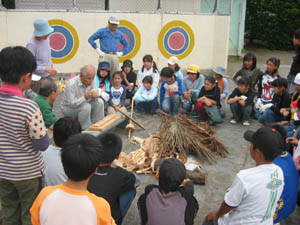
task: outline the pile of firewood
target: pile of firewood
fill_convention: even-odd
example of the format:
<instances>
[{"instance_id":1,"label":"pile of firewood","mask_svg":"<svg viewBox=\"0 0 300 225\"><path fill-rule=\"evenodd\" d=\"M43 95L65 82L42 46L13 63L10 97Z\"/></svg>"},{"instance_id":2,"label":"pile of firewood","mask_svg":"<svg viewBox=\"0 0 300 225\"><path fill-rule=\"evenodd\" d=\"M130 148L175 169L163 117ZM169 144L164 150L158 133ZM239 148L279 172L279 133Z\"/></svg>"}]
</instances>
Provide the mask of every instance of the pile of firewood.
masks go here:
<instances>
[{"instance_id":1,"label":"pile of firewood","mask_svg":"<svg viewBox=\"0 0 300 225\"><path fill-rule=\"evenodd\" d=\"M201 160L207 160L211 163L216 162L218 155L225 158L229 153L224 145L214 137L214 129L206 123L198 123L194 122L184 115L178 115L176 118L164 113L161 113L162 121L159 129L156 134L144 139L133 137L129 140L133 143L139 144L140 148L127 154L123 152L120 154L119 159L114 162L115 164L124 168L130 171L137 171L137 173L155 173L156 170L155 165L156 161L162 159L172 157L176 157L184 163L186 162L188 154L196 155ZM194 162L195 164L199 164L198 162Z\"/></svg>"}]
</instances>

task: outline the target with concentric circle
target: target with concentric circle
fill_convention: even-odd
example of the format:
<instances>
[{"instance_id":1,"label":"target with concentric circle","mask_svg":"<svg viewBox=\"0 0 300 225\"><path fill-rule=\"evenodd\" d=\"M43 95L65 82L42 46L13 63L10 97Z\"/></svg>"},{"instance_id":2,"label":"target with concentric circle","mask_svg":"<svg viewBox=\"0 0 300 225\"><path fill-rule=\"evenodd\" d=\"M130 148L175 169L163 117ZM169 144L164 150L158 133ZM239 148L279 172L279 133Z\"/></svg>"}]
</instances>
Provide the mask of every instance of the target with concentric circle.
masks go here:
<instances>
[{"instance_id":1,"label":"target with concentric circle","mask_svg":"<svg viewBox=\"0 0 300 225\"><path fill-rule=\"evenodd\" d=\"M161 52L166 58L168 58L175 55L176 56L180 59L184 58L190 54L194 46L194 34L191 28L187 24L182 21L173 21L168 23L164 26L160 32L158 39L158 45Z\"/></svg>"}]
</instances>

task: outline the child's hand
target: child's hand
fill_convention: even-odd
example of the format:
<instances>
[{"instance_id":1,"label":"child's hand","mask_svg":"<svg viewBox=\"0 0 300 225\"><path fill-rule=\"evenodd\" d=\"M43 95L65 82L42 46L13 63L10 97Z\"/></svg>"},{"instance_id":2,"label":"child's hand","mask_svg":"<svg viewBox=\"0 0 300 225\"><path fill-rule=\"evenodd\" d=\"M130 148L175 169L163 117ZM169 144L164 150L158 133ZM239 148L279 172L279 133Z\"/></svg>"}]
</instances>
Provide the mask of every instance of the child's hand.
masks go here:
<instances>
[{"instance_id":1,"label":"child's hand","mask_svg":"<svg viewBox=\"0 0 300 225\"><path fill-rule=\"evenodd\" d=\"M296 146L297 146L299 142L296 138L297 137L290 137L286 139L286 143L290 143Z\"/></svg>"},{"instance_id":2,"label":"child's hand","mask_svg":"<svg viewBox=\"0 0 300 225\"><path fill-rule=\"evenodd\" d=\"M211 101L206 100L205 103L206 106L211 107L213 105Z\"/></svg>"},{"instance_id":3,"label":"child's hand","mask_svg":"<svg viewBox=\"0 0 300 225\"><path fill-rule=\"evenodd\" d=\"M186 180L185 178L181 185L184 186L185 186L186 183L192 180L188 179L190 178L186 178Z\"/></svg>"},{"instance_id":4,"label":"child's hand","mask_svg":"<svg viewBox=\"0 0 300 225\"><path fill-rule=\"evenodd\" d=\"M282 121L281 120L280 125L284 126L289 124L289 121Z\"/></svg>"},{"instance_id":5,"label":"child's hand","mask_svg":"<svg viewBox=\"0 0 300 225\"><path fill-rule=\"evenodd\" d=\"M217 211L214 211L210 213L205 217L205 221L207 222L217 218Z\"/></svg>"}]
</instances>

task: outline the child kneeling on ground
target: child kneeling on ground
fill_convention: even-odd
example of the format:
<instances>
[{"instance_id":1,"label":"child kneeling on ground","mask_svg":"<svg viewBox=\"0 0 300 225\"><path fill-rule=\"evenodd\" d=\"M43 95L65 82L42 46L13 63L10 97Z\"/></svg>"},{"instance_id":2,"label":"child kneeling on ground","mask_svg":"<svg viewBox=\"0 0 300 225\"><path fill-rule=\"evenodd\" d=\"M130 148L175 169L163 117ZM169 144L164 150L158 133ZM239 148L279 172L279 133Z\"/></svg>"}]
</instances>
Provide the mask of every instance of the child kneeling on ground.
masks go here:
<instances>
[{"instance_id":1,"label":"child kneeling on ground","mask_svg":"<svg viewBox=\"0 0 300 225\"><path fill-rule=\"evenodd\" d=\"M92 177L89 182L88 186L88 190L92 193L107 200L110 205L112 217L114 218L117 225L122 225L122 220L130 206L130 205L136 194L135 185L136 180L135 175L131 173L120 167L112 165L112 162L119 157L122 149L122 139L117 134L111 133L105 133L97 137L104 149L102 160L97 169L97 171Z\"/></svg>"},{"instance_id":2,"label":"child kneeling on ground","mask_svg":"<svg viewBox=\"0 0 300 225\"><path fill-rule=\"evenodd\" d=\"M149 113L153 115L156 114L156 110L158 106L157 97L158 92L158 88L156 86L152 85L153 83L153 79L152 77L148 75L149 76L144 77L142 83L143 81L143 86L139 88L134 96L134 100L137 104L137 108L138 112L142 113L144 112Z\"/></svg>"},{"instance_id":3,"label":"child kneeling on ground","mask_svg":"<svg viewBox=\"0 0 300 225\"><path fill-rule=\"evenodd\" d=\"M175 117L178 113L178 109L180 101L180 97L182 94L182 82L179 77L177 77L172 69L168 67L166 67L162 69L161 74L163 81L161 85L160 92L160 104L163 111L167 113L171 113Z\"/></svg>"},{"instance_id":4,"label":"child kneeling on ground","mask_svg":"<svg viewBox=\"0 0 300 225\"><path fill-rule=\"evenodd\" d=\"M286 79L284 78L278 78L272 82L273 89L275 94L274 95L271 104L264 105L265 107L269 107L264 112L258 119L260 123L265 124L267 124L289 120L290 114L288 110L290 107L291 102L291 98L288 92L287 91L288 83Z\"/></svg>"},{"instance_id":5,"label":"child kneeling on ground","mask_svg":"<svg viewBox=\"0 0 300 225\"><path fill-rule=\"evenodd\" d=\"M194 184L188 179L186 179L186 169L182 162L174 158L164 159L156 176L159 182L159 185L148 185L145 189L145 193L140 196L138 200L138 208L140 212L142 225L156 225L177 224L194 225L194 218L195 218L199 208L197 200L193 197L194 191Z\"/></svg>"},{"instance_id":6,"label":"child kneeling on ground","mask_svg":"<svg viewBox=\"0 0 300 225\"><path fill-rule=\"evenodd\" d=\"M87 224L94 225L115 225L114 219L111 216L110 206L106 200L95 195L87 191L88 181L94 173L101 160L102 154L102 147L97 138L89 134L77 134L72 136L65 142L61 155L64 170L68 178L66 182L63 184L55 186L48 186L43 189L35 200L30 210L31 216L31 221L33 225L45 225L49 224L62 225Z\"/></svg>"},{"instance_id":7,"label":"child kneeling on ground","mask_svg":"<svg viewBox=\"0 0 300 225\"><path fill-rule=\"evenodd\" d=\"M249 79L245 78L241 78L241 79L237 81L237 83L238 87L233 90L228 99L227 103L230 104L230 108L232 113L232 118L229 123L235 124L240 121L242 121L244 126L249 126L250 124L250 118L253 106L254 93L250 87L250 84Z\"/></svg>"},{"instance_id":8,"label":"child kneeling on ground","mask_svg":"<svg viewBox=\"0 0 300 225\"><path fill-rule=\"evenodd\" d=\"M223 123L223 120L221 116L220 109L221 108L220 101L220 90L218 86L217 85L216 80L212 77L207 77L205 80L204 86L201 90L199 95L197 101L196 109L200 118L200 120L204 120L209 119L209 123L212 125L220 123Z\"/></svg>"}]
</instances>

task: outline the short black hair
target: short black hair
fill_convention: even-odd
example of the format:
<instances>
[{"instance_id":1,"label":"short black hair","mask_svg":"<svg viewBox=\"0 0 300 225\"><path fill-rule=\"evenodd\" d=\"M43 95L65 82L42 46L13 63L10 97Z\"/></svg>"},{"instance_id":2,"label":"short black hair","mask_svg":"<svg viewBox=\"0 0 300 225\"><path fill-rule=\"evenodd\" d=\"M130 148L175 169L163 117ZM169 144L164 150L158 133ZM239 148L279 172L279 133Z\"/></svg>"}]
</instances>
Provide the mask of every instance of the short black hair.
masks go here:
<instances>
[{"instance_id":1,"label":"short black hair","mask_svg":"<svg viewBox=\"0 0 300 225\"><path fill-rule=\"evenodd\" d=\"M65 142L66 142L69 137L76 134L81 133L82 129L82 128L78 120L70 117L63 117L56 121L53 127L53 137L55 144L59 147L63 147Z\"/></svg>"},{"instance_id":2,"label":"short black hair","mask_svg":"<svg viewBox=\"0 0 300 225\"><path fill-rule=\"evenodd\" d=\"M216 79L212 76L208 76L204 79L210 82L211 84L215 84L216 83Z\"/></svg>"},{"instance_id":3,"label":"short black hair","mask_svg":"<svg viewBox=\"0 0 300 225\"><path fill-rule=\"evenodd\" d=\"M101 160L101 162L108 163L110 163L114 161L120 153L122 149L122 140L120 136L114 133L103 133L105 134L101 134L97 137L103 147L103 156Z\"/></svg>"},{"instance_id":4,"label":"short black hair","mask_svg":"<svg viewBox=\"0 0 300 225\"><path fill-rule=\"evenodd\" d=\"M237 85L243 85L247 86L250 85L250 80L248 78L244 77L242 78L237 81Z\"/></svg>"},{"instance_id":5,"label":"short black hair","mask_svg":"<svg viewBox=\"0 0 300 225\"><path fill-rule=\"evenodd\" d=\"M174 71L170 68L168 67L164 67L161 71L160 77L161 75L161 77L172 78L170 77L175 77L175 75Z\"/></svg>"},{"instance_id":6,"label":"short black hair","mask_svg":"<svg viewBox=\"0 0 300 225\"><path fill-rule=\"evenodd\" d=\"M143 83L145 83L143 82L148 83L152 85L153 84L153 80L152 76L148 75L149 76L145 76L142 81Z\"/></svg>"},{"instance_id":7,"label":"short black hair","mask_svg":"<svg viewBox=\"0 0 300 225\"><path fill-rule=\"evenodd\" d=\"M300 29L297 29L294 33L294 37L297 39L300 39Z\"/></svg>"},{"instance_id":8,"label":"short black hair","mask_svg":"<svg viewBox=\"0 0 300 225\"><path fill-rule=\"evenodd\" d=\"M69 179L76 182L85 180L89 178L94 172L99 164L100 163L103 151L102 152L102 147L99 141L95 136L88 134L77 134L68 138L64 145L63 149L61 151L61 157L64 170L66 174Z\"/></svg>"},{"instance_id":9,"label":"short black hair","mask_svg":"<svg viewBox=\"0 0 300 225\"><path fill-rule=\"evenodd\" d=\"M274 87L278 87L280 88L282 87L287 88L288 86L288 84L287 79L283 78L277 78L279 79L275 79L272 83L273 88Z\"/></svg>"},{"instance_id":10,"label":"short black hair","mask_svg":"<svg viewBox=\"0 0 300 225\"><path fill-rule=\"evenodd\" d=\"M36 69L37 65L36 61L32 53L27 49L21 46L18 46L14 47L7 47L3 49L0 53L0 77L2 81L7 83L14 84L18 84L22 76L28 73L31 73Z\"/></svg>"},{"instance_id":11,"label":"short black hair","mask_svg":"<svg viewBox=\"0 0 300 225\"><path fill-rule=\"evenodd\" d=\"M40 89L39 94L45 97L51 96L50 95L52 92L57 90L57 85L54 79L50 77L43 77L40 81Z\"/></svg>"},{"instance_id":12,"label":"short black hair","mask_svg":"<svg viewBox=\"0 0 300 225\"><path fill-rule=\"evenodd\" d=\"M287 132L285 128L281 125L278 123L274 123L270 124L267 124L266 127L268 127L272 128L276 130L280 133L283 138L283 143L282 152L286 150L288 147L285 141L287 137Z\"/></svg>"},{"instance_id":13,"label":"short black hair","mask_svg":"<svg viewBox=\"0 0 300 225\"><path fill-rule=\"evenodd\" d=\"M280 59L275 57L273 57L269 58L266 62L266 63L271 62L278 68L273 72L274 73L269 75L273 75L275 73L277 73L280 66ZM267 74L267 69L266 72Z\"/></svg>"},{"instance_id":14,"label":"short black hair","mask_svg":"<svg viewBox=\"0 0 300 225\"><path fill-rule=\"evenodd\" d=\"M151 55L148 54L144 56L142 60L144 61L142 62L153 62L153 58L152 55Z\"/></svg>"},{"instance_id":15,"label":"short black hair","mask_svg":"<svg viewBox=\"0 0 300 225\"><path fill-rule=\"evenodd\" d=\"M244 63L245 61L252 60L253 62L252 68L251 68L252 70L256 68L256 66L257 60L255 55L251 53L246 53L243 58L243 68L245 68Z\"/></svg>"},{"instance_id":16,"label":"short black hair","mask_svg":"<svg viewBox=\"0 0 300 225\"><path fill-rule=\"evenodd\" d=\"M120 76L123 81L123 77L121 73L122 72L117 72L119 71L115 72L114 72L112 76L112 81L115 77L116 76Z\"/></svg>"},{"instance_id":17,"label":"short black hair","mask_svg":"<svg viewBox=\"0 0 300 225\"><path fill-rule=\"evenodd\" d=\"M165 159L162 163L159 168L159 186L162 190L162 191L166 193L170 192L174 192L178 190L183 181L186 177L186 171L185 167L182 162L177 159L173 158L168 158L170 159Z\"/></svg>"}]
</instances>

